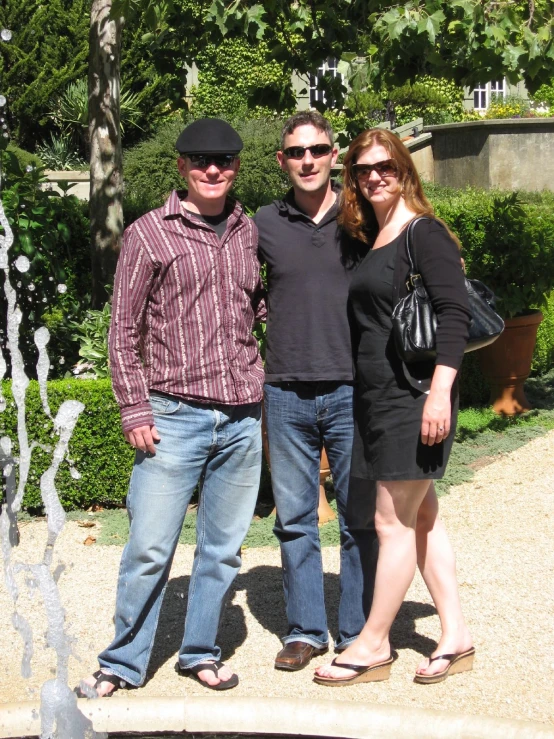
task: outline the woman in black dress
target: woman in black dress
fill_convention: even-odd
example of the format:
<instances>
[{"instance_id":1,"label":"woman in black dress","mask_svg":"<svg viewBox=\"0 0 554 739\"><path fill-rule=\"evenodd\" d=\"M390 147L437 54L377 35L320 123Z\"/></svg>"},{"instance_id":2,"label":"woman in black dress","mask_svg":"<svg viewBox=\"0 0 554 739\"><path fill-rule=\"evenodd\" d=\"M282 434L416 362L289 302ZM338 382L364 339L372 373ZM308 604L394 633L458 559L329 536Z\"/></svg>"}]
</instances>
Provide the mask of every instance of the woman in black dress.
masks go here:
<instances>
[{"instance_id":1,"label":"woman in black dress","mask_svg":"<svg viewBox=\"0 0 554 739\"><path fill-rule=\"evenodd\" d=\"M344 181L340 222L348 234L371 247L358 266L350 287L350 306L356 341L356 381L355 400L356 430L350 484L370 491L376 481L376 525L379 541L379 555L373 601L369 618L359 637L334 662L316 669L315 681L329 686L388 679L392 662L389 631L418 566L440 616L442 635L436 650L416 668L416 682L438 682L452 674L473 668L474 647L462 614L457 585L454 555L443 525L438 516L438 501L432 480L443 477L454 436L458 403L456 379L467 339L470 317L458 242L443 223L434 217L432 207L426 198L409 152L393 133L373 128L354 139L344 160ZM405 229L413 218L427 216L414 226L412 244L417 270L422 276L438 319L436 362L404 366L394 349L391 316L395 303L407 293L408 263L405 248Z\"/></svg>"}]
</instances>

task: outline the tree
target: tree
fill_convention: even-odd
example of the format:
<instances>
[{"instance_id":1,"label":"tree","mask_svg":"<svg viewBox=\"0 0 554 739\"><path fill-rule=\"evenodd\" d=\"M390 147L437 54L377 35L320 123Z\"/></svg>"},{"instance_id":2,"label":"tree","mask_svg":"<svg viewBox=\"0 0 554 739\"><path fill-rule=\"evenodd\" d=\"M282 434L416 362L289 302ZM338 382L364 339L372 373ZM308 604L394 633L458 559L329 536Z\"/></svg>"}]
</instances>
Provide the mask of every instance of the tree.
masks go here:
<instances>
[{"instance_id":1,"label":"tree","mask_svg":"<svg viewBox=\"0 0 554 739\"><path fill-rule=\"evenodd\" d=\"M48 115L51 99L62 92L67 85L85 74L88 54L87 31L90 0L12 0L0 4L0 27L13 30L12 42L8 44L0 44L0 76L2 80L2 91L9 101L9 112L8 116L11 132L20 145L31 150L53 127Z\"/></svg>"},{"instance_id":2,"label":"tree","mask_svg":"<svg viewBox=\"0 0 554 739\"><path fill-rule=\"evenodd\" d=\"M120 82L121 36L125 22L143 23L148 30L141 39L155 51L154 57L159 73L164 74L176 67L183 71L181 77L173 75L175 108L184 106L183 96L184 68L187 62L191 62L205 42L203 20L206 4L193 0L92 0L89 61L89 133L91 152L91 194L90 199L93 276L93 308L101 308L107 297L105 287L110 281L114 273L123 230L122 193L123 180L120 124Z\"/></svg>"},{"instance_id":3,"label":"tree","mask_svg":"<svg viewBox=\"0 0 554 739\"><path fill-rule=\"evenodd\" d=\"M229 4L222 0L214 0L208 15L223 35L242 34L266 40L276 55L288 61L289 66L303 72L312 72L328 55L353 62L352 74L363 71L374 86L400 84L426 74L453 79L459 84L471 86L478 82L507 77L512 83L522 79L531 93L554 75L553 4L550 0L409 0L392 5L384 0L298 0L293 4L285 0L272 0L262 5L251 0L236 0ZM336 100L338 90L332 91Z\"/></svg>"},{"instance_id":4,"label":"tree","mask_svg":"<svg viewBox=\"0 0 554 739\"><path fill-rule=\"evenodd\" d=\"M91 249L92 263L92 308L99 308L107 301L106 286L113 276L123 230L122 187L122 160L120 118L120 58L123 17L110 18L112 0L92 0L90 19L88 90L89 94L90 195Z\"/></svg>"}]
</instances>

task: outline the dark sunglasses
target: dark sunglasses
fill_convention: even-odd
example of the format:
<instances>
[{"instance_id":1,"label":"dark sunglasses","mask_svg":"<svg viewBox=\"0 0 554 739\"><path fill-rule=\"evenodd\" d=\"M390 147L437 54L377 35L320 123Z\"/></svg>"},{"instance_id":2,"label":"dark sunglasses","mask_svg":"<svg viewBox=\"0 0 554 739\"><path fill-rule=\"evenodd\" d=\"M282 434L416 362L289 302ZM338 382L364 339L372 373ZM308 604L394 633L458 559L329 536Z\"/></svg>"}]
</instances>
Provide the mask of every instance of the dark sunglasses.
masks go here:
<instances>
[{"instance_id":1,"label":"dark sunglasses","mask_svg":"<svg viewBox=\"0 0 554 739\"><path fill-rule=\"evenodd\" d=\"M230 168L237 156L233 154L187 154L188 157L193 167L204 169L208 168L212 164L221 169Z\"/></svg>"},{"instance_id":2,"label":"dark sunglasses","mask_svg":"<svg viewBox=\"0 0 554 739\"><path fill-rule=\"evenodd\" d=\"M283 150L283 154L287 157L293 159L303 159L307 150L309 151L314 158L325 156L332 152L333 148L331 144L316 144L308 147L298 146L291 146Z\"/></svg>"},{"instance_id":3,"label":"dark sunglasses","mask_svg":"<svg viewBox=\"0 0 554 739\"><path fill-rule=\"evenodd\" d=\"M397 165L393 159L389 159L372 164L366 164L364 163L352 165L352 170L355 178L359 179L369 177L372 171L376 171L379 176L383 177L397 174Z\"/></svg>"}]
</instances>

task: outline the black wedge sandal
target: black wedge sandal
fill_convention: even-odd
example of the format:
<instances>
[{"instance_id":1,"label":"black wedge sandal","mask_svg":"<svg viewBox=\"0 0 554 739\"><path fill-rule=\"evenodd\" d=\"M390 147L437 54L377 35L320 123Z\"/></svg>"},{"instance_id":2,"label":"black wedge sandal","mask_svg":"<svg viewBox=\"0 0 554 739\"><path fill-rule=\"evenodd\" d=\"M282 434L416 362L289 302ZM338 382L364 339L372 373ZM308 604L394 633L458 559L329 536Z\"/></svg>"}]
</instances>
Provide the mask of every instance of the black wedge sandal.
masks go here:
<instances>
[{"instance_id":1,"label":"black wedge sandal","mask_svg":"<svg viewBox=\"0 0 554 739\"><path fill-rule=\"evenodd\" d=\"M103 681L113 685L113 690L100 697L111 697L119 688L127 688L128 684L126 681L115 675L103 672L102 670L98 670L91 675L95 678L95 682L93 686L86 686L90 691L97 690L98 687ZM90 694L82 689L80 684L73 689L78 698L91 698Z\"/></svg>"},{"instance_id":2,"label":"black wedge sandal","mask_svg":"<svg viewBox=\"0 0 554 739\"><path fill-rule=\"evenodd\" d=\"M223 662L219 661L213 662L202 662L190 668L182 668L179 663L175 663L175 671L182 676L191 677L205 687L214 690L225 690L233 688L237 686L239 682L238 675L234 674L228 680L224 681L220 679L219 683L215 685L211 685L199 678L198 673L204 670L210 670L219 678L219 670L225 666Z\"/></svg>"}]
</instances>

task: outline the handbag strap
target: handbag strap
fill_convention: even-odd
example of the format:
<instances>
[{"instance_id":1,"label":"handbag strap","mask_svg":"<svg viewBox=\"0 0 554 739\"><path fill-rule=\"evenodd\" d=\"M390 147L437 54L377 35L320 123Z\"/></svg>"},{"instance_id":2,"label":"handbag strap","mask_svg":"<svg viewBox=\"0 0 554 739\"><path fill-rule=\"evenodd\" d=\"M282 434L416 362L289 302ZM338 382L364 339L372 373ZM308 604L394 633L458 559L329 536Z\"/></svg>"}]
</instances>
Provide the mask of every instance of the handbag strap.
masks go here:
<instances>
[{"instance_id":1,"label":"handbag strap","mask_svg":"<svg viewBox=\"0 0 554 739\"><path fill-rule=\"evenodd\" d=\"M430 220L427 216L419 216L410 221L406 229L405 244L406 252L409 264L409 271L406 283L407 291L411 291L415 288L424 284L420 272L418 274L413 251L413 231L417 223L425 219Z\"/></svg>"}]
</instances>

